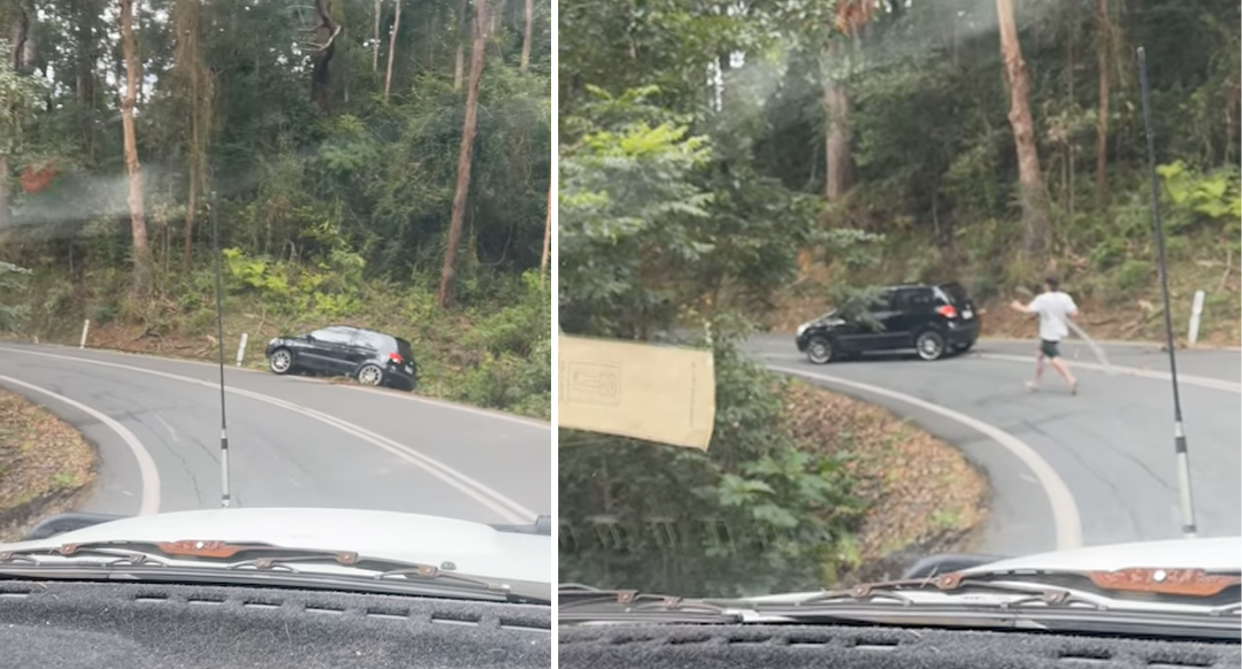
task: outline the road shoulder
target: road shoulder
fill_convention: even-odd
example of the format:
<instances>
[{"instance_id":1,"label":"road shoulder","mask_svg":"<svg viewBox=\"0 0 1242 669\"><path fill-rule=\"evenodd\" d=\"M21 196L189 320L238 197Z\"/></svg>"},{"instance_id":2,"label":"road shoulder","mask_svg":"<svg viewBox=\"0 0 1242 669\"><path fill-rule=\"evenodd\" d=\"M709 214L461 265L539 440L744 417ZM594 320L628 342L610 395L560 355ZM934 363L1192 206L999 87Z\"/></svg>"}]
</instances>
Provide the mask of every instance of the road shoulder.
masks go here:
<instances>
[{"instance_id":1,"label":"road shoulder","mask_svg":"<svg viewBox=\"0 0 1242 669\"><path fill-rule=\"evenodd\" d=\"M85 497L95 477L97 458L95 450L78 431L45 409L10 391L0 388L0 541L15 540L39 518L71 509Z\"/></svg>"}]
</instances>

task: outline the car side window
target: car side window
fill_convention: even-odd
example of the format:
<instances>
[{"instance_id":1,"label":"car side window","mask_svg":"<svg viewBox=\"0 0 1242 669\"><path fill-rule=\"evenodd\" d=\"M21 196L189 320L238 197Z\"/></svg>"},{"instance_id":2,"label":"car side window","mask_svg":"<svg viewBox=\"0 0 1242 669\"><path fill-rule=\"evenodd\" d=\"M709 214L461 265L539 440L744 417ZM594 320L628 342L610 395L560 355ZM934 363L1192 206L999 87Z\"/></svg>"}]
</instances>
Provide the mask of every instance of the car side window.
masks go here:
<instances>
[{"instance_id":1,"label":"car side window","mask_svg":"<svg viewBox=\"0 0 1242 669\"><path fill-rule=\"evenodd\" d=\"M870 304L868 308L872 313L884 312L893 309L893 305L894 295L886 293L875 298Z\"/></svg>"},{"instance_id":2,"label":"car side window","mask_svg":"<svg viewBox=\"0 0 1242 669\"><path fill-rule=\"evenodd\" d=\"M365 349L372 352L378 352L381 347L381 337L375 333L363 332L359 332L354 337L352 341L352 345L358 348Z\"/></svg>"},{"instance_id":3,"label":"car side window","mask_svg":"<svg viewBox=\"0 0 1242 669\"><path fill-rule=\"evenodd\" d=\"M312 332L311 335L317 342L332 344L348 344L352 337L352 333L330 329L323 329Z\"/></svg>"},{"instance_id":4,"label":"car side window","mask_svg":"<svg viewBox=\"0 0 1242 669\"><path fill-rule=\"evenodd\" d=\"M935 300L932 294L926 291L913 291L905 294L903 308L914 311L925 311L930 309L935 306Z\"/></svg>"}]
</instances>

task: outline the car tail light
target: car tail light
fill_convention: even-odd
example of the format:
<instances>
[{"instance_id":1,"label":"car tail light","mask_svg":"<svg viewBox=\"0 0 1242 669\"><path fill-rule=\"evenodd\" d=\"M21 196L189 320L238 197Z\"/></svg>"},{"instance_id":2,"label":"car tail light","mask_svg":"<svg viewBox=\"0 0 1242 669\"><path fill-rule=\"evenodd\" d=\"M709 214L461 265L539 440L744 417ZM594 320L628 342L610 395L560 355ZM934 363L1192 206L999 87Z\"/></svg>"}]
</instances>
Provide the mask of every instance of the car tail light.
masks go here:
<instances>
[{"instance_id":1,"label":"car tail light","mask_svg":"<svg viewBox=\"0 0 1242 669\"><path fill-rule=\"evenodd\" d=\"M388 357L390 362L397 364L401 364L403 361L403 357L399 353L391 352Z\"/></svg>"},{"instance_id":2,"label":"car tail light","mask_svg":"<svg viewBox=\"0 0 1242 669\"><path fill-rule=\"evenodd\" d=\"M956 318L958 314L956 308L951 305L944 305L937 308L937 313L947 318L952 319Z\"/></svg>"}]
</instances>

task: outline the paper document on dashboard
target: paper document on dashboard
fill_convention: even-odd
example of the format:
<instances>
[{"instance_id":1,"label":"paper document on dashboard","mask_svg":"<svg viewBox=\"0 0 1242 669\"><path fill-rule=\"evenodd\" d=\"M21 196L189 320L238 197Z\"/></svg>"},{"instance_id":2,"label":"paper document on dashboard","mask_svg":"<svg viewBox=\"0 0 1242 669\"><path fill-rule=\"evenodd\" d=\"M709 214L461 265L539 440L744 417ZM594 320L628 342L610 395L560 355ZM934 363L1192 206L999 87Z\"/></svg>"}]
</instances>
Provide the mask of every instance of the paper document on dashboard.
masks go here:
<instances>
[{"instance_id":1,"label":"paper document on dashboard","mask_svg":"<svg viewBox=\"0 0 1242 669\"><path fill-rule=\"evenodd\" d=\"M715 384L712 352L708 351L560 335L558 341L558 427L624 436L706 451L711 438L715 414Z\"/></svg>"}]
</instances>

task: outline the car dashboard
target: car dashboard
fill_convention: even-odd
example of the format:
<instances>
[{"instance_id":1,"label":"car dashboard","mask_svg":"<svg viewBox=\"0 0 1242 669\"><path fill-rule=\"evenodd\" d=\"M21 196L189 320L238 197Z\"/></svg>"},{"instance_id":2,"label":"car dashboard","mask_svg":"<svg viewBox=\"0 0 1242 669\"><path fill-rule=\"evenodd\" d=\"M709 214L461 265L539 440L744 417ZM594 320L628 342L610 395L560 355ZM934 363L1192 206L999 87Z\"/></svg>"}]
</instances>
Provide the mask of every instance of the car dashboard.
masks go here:
<instances>
[{"instance_id":1,"label":"car dashboard","mask_svg":"<svg viewBox=\"0 0 1242 669\"><path fill-rule=\"evenodd\" d=\"M546 606L472 602L413 597L268 588L95 582L0 580L0 667L55 667L59 669L164 668L297 667L301 669L383 668L550 668L552 660L551 608Z\"/></svg>"},{"instance_id":2,"label":"car dashboard","mask_svg":"<svg viewBox=\"0 0 1242 669\"><path fill-rule=\"evenodd\" d=\"M1090 669L1235 669L1242 664L1242 652L1237 642L1209 643L1082 636L1015 631L993 632L858 626L757 625L608 625L604 626L561 627L558 631L558 666L562 669L805 669L825 667L836 669Z\"/></svg>"}]
</instances>

